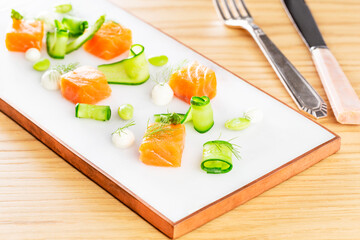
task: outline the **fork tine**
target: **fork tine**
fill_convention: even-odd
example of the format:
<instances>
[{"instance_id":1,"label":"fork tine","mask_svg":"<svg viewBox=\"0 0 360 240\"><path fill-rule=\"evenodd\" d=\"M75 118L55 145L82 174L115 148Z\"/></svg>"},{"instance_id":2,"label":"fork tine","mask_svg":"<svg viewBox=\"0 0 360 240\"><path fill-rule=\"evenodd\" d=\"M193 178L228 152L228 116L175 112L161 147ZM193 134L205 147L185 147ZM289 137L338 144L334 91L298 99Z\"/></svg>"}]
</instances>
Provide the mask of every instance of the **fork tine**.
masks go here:
<instances>
[{"instance_id":1,"label":"fork tine","mask_svg":"<svg viewBox=\"0 0 360 240\"><path fill-rule=\"evenodd\" d=\"M250 13L247 8L245 3L244 0L240 0L241 3L243 8L245 11L247 15L247 17L252 18L251 14Z\"/></svg>"},{"instance_id":2,"label":"fork tine","mask_svg":"<svg viewBox=\"0 0 360 240\"><path fill-rule=\"evenodd\" d=\"M234 19L236 18L233 14L231 9L229 5L227 0L224 0L225 4L226 7L228 11L231 18Z\"/></svg>"},{"instance_id":3,"label":"fork tine","mask_svg":"<svg viewBox=\"0 0 360 240\"><path fill-rule=\"evenodd\" d=\"M217 8L218 12L221 16L224 21L229 19L225 16L225 15L223 11L219 2L219 0L213 0L213 3L214 1Z\"/></svg>"},{"instance_id":4,"label":"fork tine","mask_svg":"<svg viewBox=\"0 0 360 240\"><path fill-rule=\"evenodd\" d=\"M236 0L232 0L233 4L234 7L240 18L244 18L244 17L241 13L235 1Z\"/></svg>"}]
</instances>

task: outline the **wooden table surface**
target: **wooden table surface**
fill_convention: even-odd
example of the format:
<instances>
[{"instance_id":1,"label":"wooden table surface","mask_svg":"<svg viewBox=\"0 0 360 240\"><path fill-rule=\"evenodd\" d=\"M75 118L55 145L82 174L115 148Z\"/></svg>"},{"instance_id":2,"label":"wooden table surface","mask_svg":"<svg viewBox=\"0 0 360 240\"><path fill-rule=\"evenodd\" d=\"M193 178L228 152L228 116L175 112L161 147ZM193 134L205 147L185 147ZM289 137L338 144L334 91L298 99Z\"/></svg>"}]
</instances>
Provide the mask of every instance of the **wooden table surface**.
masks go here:
<instances>
[{"instance_id":1,"label":"wooden table surface","mask_svg":"<svg viewBox=\"0 0 360 240\"><path fill-rule=\"evenodd\" d=\"M0 239L167 239L167 237L75 169L3 114L0 112ZM342 139L342 147L338 153L324 160L307 170L243 205L180 238L197 240L224 239L360 239L360 126L348 126L337 124L330 109L328 118L318 121L323 125L340 135ZM132 0L113 0L119 5L166 32L290 105L296 107L253 40L245 31L225 28L218 19L210 0ZM307 0L329 47L336 57L358 94L360 96L360 0ZM279 0L247 0L248 7L256 21L328 103L309 52L287 17Z\"/></svg>"}]
</instances>

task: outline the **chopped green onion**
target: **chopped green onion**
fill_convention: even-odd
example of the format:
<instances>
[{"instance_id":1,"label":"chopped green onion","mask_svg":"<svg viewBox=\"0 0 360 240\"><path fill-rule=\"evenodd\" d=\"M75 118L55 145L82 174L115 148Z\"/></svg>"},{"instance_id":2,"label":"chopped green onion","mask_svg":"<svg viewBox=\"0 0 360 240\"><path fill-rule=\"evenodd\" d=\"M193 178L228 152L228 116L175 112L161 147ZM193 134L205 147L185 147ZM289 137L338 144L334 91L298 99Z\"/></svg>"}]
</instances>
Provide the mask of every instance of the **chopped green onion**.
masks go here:
<instances>
[{"instance_id":1,"label":"chopped green onion","mask_svg":"<svg viewBox=\"0 0 360 240\"><path fill-rule=\"evenodd\" d=\"M47 70L50 66L50 62L49 59L43 58L45 59L42 59L34 63L33 68L38 71L43 71Z\"/></svg>"},{"instance_id":2,"label":"chopped green onion","mask_svg":"<svg viewBox=\"0 0 360 240\"><path fill-rule=\"evenodd\" d=\"M23 17L20 13L13 9L11 11L11 17L12 19L21 20L23 19Z\"/></svg>"},{"instance_id":3,"label":"chopped green onion","mask_svg":"<svg viewBox=\"0 0 360 240\"><path fill-rule=\"evenodd\" d=\"M153 57L148 59L149 63L150 63L155 66L162 66L166 64L167 64L168 60L168 57L164 55L159 56Z\"/></svg>"},{"instance_id":4,"label":"chopped green onion","mask_svg":"<svg viewBox=\"0 0 360 240\"><path fill-rule=\"evenodd\" d=\"M206 142L203 146L203 158L201 164L201 168L208 173L213 174L217 174L226 173L230 171L233 167L232 162L232 155L234 154L236 158L240 158L238 149L236 149L237 145L231 144L230 142L221 140L217 140L211 141Z\"/></svg>"},{"instance_id":5,"label":"chopped green onion","mask_svg":"<svg viewBox=\"0 0 360 240\"><path fill-rule=\"evenodd\" d=\"M191 115L195 130L199 132L200 133L204 133L210 130L214 124L213 115L213 111L210 103L210 99L206 96L199 97L195 96L193 96L190 101L191 105Z\"/></svg>"},{"instance_id":6,"label":"chopped green onion","mask_svg":"<svg viewBox=\"0 0 360 240\"><path fill-rule=\"evenodd\" d=\"M130 104L123 104L125 105L121 105L118 109L118 113L121 118L125 120L129 120L133 117L134 107Z\"/></svg>"},{"instance_id":7,"label":"chopped green onion","mask_svg":"<svg viewBox=\"0 0 360 240\"><path fill-rule=\"evenodd\" d=\"M75 107L75 116L78 118L85 118L92 119L100 121L106 121L110 120L111 114L111 110L109 106L91 105L92 104L77 103Z\"/></svg>"},{"instance_id":8,"label":"chopped green onion","mask_svg":"<svg viewBox=\"0 0 360 240\"><path fill-rule=\"evenodd\" d=\"M62 5L55 6L55 12L65 14L63 13L67 13L72 10L72 5L70 4L60 4Z\"/></svg>"},{"instance_id":9,"label":"chopped green onion","mask_svg":"<svg viewBox=\"0 0 360 240\"><path fill-rule=\"evenodd\" d=\"M226 120L225 127L231 130L242 130L246 128L250 125L251 121L247 118L243 117L241 117L237 118L231 119L227 121Z\"/></svg>"}]
</instances>

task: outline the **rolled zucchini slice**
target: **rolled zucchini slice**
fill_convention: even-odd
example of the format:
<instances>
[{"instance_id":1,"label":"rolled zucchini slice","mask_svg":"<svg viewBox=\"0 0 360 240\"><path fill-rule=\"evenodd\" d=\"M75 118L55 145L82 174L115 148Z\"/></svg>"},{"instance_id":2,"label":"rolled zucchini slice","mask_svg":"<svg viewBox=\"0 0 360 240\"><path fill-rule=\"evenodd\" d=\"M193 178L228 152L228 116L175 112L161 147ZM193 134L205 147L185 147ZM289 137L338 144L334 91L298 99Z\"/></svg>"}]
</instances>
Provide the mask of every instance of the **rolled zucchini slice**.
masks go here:
<instances>
[{"instance_id":1,"label":"rolled zucchini slice","mask_svg":"<svg viewBox=\"0 0 360 240\"><path fill-rule=\"evenodd\" d=\"M49 56L53 58L59 59L63 59L65 57L68 39L69 39L69 31L67 30L56 28L54 32L47 32L46 39L47 51Z\"/></svg>"},{"instance_id":2,"label":"rolled zucchini slice","mask_svg":"<svg viewBox=\"0 0 360 240\"><path fill-rule=\"evenodd\" d=\"M227 141L219 140L210 141L206 142L203 146L203 158L201 164L201 168L205 171L210 174L220 174L229 172L233 166L232 161L233 149L233 145Z\"/></svg>"},{"instance_id":3,"label":"rolled zucchini slice","mask_svg":"<svg viewBox=\"0 0 360 240\"><path fill-rule=\"evenodd\" d=\"M210 130L214 124L213 115L213 111L211 106L209 97L205 96L199 97L195 96L193 97L192 97L190 102L191 104L191 110L188 111L187 115L188 115L187 119L191 117L194 125L195 130L199 132L200 133L204 133Z\"/></svg>"},{"instance_id":4,"label":"rolled zucchini slice","mask_svg":"<svg viewBox=\"0 0 360 240\"><path fill-rule=\"evenodd\" d=\"M70 36L75 37L80 35L84 33L85 29L88 28L88 22L79 18L78 18L71 16L67 16L62 19L62 25L65 29L69 30ZM97 29L96 27L95 30Z\"/></svg>"},{"instance_id":5,"label":"rolled zucchini slice","mask_svg":"<svg viewBox=\"0 0 360 240\"><path fill-rule=\"evenodd\" d=\"M148 62L146 59L145 54L145 49L142 45L138 44L131 45L130 51L129 58L121 60L121 61L113 63L100 65L98 67L99 70L104 73L109 84L137 85L143 84L150 78Z\"/></svg>"},{"instance_id":6,"label":"rolled zucchini slice","mask_svg":"<svg viewBox=\"0 0 360 240\"><path fill-rule=\"evenodd\" d=\"M75 107L75 116L78 118L83 118L92 119L100 121L106 121L110 120L111 116L111 110L109 106L93 105L89 104L77 103Z\"/></svg>"},{"instance_id":7,"label":"rolled zucchini slice","mask_svg":"<svg viewBox=\"0 0 360 240\"><path fill-rule=\"evenodd\" d=\"M99 17L99 18L95 23L82 34L71 42L67 44L66 49L66 54L68 54L78 49L86 42L92 38L101 27L102 25L105 21L105 15L103 15ZM66 26L66 22L61 24L65 24Z\"/></svg>"}]
</instances>

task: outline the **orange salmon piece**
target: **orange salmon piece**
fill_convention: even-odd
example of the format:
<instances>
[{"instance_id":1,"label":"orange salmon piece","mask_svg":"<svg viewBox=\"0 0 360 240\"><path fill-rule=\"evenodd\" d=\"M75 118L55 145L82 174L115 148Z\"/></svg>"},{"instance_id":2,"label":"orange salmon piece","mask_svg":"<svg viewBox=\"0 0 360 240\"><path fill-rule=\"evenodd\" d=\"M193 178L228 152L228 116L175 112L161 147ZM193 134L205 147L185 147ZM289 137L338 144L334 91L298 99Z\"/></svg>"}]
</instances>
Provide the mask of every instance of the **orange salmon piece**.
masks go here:
<instances>
[{"instance_id":1,"label":"orange salmon piece","mask_svg":"<svg viewBox=\"0 0 360 240\"><path fill-rule=\"evenodd\" d=\"M94 104L110 96L111 92L111 89L108 84L104 74L100 71L92 67L87 66L83 66L76 69L61 76L60 84L61 92L63 97L74 103L79 103Z\"/></svg>"},{"instance_id":2,"label":"orange salmon piece","mask_svg":"<svg viewBox=\"0 0 360 240\"><path fill-rule=\"evenodd\" d=\"M206 96L211 99L215 97L216 93L216 87L217 85L215 72L206 66L202 65L195 61L183 67L179 70L173 73L170 78L169 83L170 87L173 89L175 96L184 101L190 104L191 97L196 96Z\"/></svg>"},{"instance_id":3,"label":"orange salmon piece","mask_svg":"<svg viewBox=\"0 0 360 240\"><path fill-rule=\"evenodd\" d=\"M36 48L41 51L42 44L42 40L44 35L44 31L43 22L39 21L19 20L13 19L12 30L6 34L6 40L5 38L6 47L9 51L26 52L30 48Z\"/></svg>"},{"instance_id":4,"label":"orange salmon piece","mask_svg":"<svg viewBox=\"0 0 360 240\"><path fill-rule=\"evenodd\" d=\"M130 49L130 47L132 44L132 35L131 30L126 28L121 25L111 21L104 23L91 40L87 41L84 45L84 49L88 52L102 59L109 60L118 56Z\"/></svg>"},{"instance_id":5,"label":"orange salmon piece","mask_svg":"<svg viewBox=\"0 0 360 240\"><path fill-rule=\"evenodd\" d=\"M169 167L181 167L181 160L184 147L185 139L185 127L183 124L179 124L175 125L169 124L154 123L148 127L139 150L140 154L140 159L144 164L156 166ZM156 132L152 134L149 133ZM159 131L157 130L162 129Z\"/></svg>"}]
</instances>

